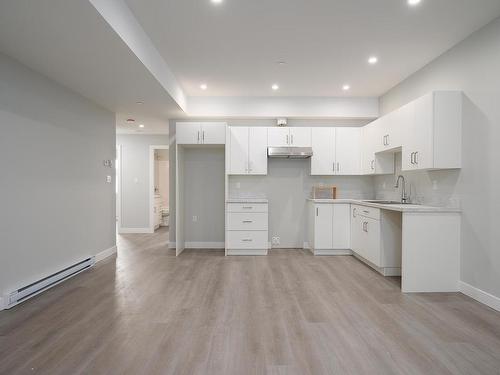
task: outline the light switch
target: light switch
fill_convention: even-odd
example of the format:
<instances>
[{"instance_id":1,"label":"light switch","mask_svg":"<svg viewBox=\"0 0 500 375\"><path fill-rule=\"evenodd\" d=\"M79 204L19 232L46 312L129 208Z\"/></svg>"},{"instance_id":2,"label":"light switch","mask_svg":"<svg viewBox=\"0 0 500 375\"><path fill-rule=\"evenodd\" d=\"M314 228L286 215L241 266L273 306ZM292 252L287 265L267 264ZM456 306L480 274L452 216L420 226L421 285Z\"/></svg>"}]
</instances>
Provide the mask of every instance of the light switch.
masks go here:
<instances>
[{"instance_id":1,"label":"light switch","mask_svg":"<svg viewBox=\"0 0 500 375\"><path fill-rule=\"evenodd\" d=\"M111 183L112 181L112 176L108 175L106 177L106 181L107 183Z\"/></svg>"}]
</instances>

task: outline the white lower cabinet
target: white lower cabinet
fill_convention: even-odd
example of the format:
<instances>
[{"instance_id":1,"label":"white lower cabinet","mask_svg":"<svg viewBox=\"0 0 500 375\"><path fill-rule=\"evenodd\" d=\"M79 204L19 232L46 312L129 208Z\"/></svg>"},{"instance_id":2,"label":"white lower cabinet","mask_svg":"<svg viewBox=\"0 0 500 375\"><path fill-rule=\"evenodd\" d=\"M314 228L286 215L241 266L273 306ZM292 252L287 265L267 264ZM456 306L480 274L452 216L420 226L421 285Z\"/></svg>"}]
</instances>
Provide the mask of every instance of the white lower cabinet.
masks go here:
<instances>
[{"instance_id":1,"label":"white lower cabinet","mask_svg":"<svg viewBox=\"0 0 500 375\"><path fill-rule=\"evenodd\" d=\"M226 255L267 255L268 249L268 203L261 203L231 202L226 204Z\"/></svg>"},{"instance_id":2,"label":"white lower cabinet","mask_svg":"<svg viewBox=\"0 0 500 375\"><path fill-rule=\"evenodd\" d=\"M401 213L393 211L383 210L357 205L351 205L351 250L361 259L385 276L396 276L401 274L401 256L402 240L401 236L402 230Z\"/></svg>"},{"instance_id":3,"label":"white lower cabinet","mask_svg":"<svg viewBox=\"0 0 500 375\"><path fill-rule=\"evenodd\" d=\"M333 255L350 254L350 204L317 203L313 201L309 201L309 218L308 223L309 227L308 234L308 246L315 255Z\"/></svg>"}]
</instances>

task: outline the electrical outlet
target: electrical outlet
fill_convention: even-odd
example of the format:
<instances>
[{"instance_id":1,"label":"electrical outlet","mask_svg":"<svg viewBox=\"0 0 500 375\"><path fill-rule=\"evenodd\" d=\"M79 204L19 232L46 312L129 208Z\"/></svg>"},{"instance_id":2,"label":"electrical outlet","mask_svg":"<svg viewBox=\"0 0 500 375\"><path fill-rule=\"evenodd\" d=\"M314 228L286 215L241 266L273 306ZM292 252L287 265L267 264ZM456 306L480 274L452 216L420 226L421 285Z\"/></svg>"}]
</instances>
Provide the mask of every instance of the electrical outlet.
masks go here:
<instances>
[{"instance_id":1,"label":"electrical outlet","mask_svg":"<svg viewBox=\"0 0 500 375\"><path fill-rule=\"evenodd\" d=\"M192 218L193 223L194 222L197 222L198 220L198 216L194 215Z\"/></svg>"}]
</instances>

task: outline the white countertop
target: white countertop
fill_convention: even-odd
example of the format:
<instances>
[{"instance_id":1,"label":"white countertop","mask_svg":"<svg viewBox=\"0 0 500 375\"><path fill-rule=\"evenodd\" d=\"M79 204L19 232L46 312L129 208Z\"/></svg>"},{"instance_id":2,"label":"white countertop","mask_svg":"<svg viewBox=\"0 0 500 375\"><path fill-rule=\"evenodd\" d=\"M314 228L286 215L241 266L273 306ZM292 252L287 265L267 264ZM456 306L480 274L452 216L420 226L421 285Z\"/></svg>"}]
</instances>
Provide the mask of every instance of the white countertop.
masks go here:
<instances>
[{"instance_id":1,"label":"white countertop","mask_svg":"<svg viewBox=\"0 0 500 375\"><path fill-rule=\"evenodd\" d=\"M306 200L318 203L327 203L334 204L345 203L354 204L371 207L388 210L403 212L426 212L449 213L460 213L462 209L456 208L442 207L430 206L414 204L386 204L367 202L363 200L353 199L317 199L309 198Z\"/></svg>"},{"instance_id":2,"label":"white countertop","mask_svg":"<svg viewBox=\"0 0 500 375\"><path fill-rule=\"evenodd\" d=\"M268 199L264 198L253 198L250 197L246 198L230 198L226 200L226 203L268 203Z\"/></svg>"}]
</instances>

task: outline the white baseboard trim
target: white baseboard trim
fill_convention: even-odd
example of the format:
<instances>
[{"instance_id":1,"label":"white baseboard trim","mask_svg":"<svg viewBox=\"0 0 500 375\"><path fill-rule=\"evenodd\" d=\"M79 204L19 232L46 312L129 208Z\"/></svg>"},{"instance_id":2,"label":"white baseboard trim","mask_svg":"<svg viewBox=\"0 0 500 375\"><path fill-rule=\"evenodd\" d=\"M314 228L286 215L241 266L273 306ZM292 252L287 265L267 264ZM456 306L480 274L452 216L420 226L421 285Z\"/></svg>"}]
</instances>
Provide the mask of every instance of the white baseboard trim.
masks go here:
<instances>
[{"instance_id":1,"label":"white baseboard trim","mask_svg":"<svg viewBox=\"0 0 500 375\"><path fill-rule=\"evenodd\" d=\"M0 298L0 311L4 310L5 308L6 310L6 305L4 303L4 299L1 295Z\"/></svg>"},{"instance_id":2,"label":"white baseboard trim","mask_svg":"<svg viewBox=\"0 0 500 375\"><path fill-rule=\"evenodd\" d=\"M188 249L225 249L225 243L223 242L199 242L194 241L190 242L185 242L185 248Z\"/></svg>"},{"instance_id":3,"label":"white baseboard trim","mask_svg":"<svg viewBox=\"0 0 500 375\"><path fill-rule=\"evenodd\" d=\"M495 310L500 311L500 298L493 295L464 282L460 281L459 284L459 288L460 292L479 302L484 304Z\"/></svg>"},{"instance_id":4,"label":"white baseboard trim","mask_svg":"<svg viewBox=\"0 0 500 375\"><path fill-rule=\"evenodd\" d=\"M109 248L95 255L95 261L96 263L102 261L111 256L112 256L117 253L117 249L116 245L114 246Z\"/></svg>"},{"instance_id":5,"label":"white baseboard trim","mask_svg":"<svg viewBox=\"0 0 500 375\"><path fill-rule=\"evenodd\" d=\"M266 249L258 249L254 250L250 249L229 249L225 252L227 256L264 256L268 254L268 250Z\"/></svg>"},{"instance_id":6,"label":"white baseboard trim","mask_svg":"<svg viewBox=\"0 0 500 375\"><path fill-rule=\"evenodd\" d=\"M123 228L118 228L118 233L121 234L148 234L155 233L149 227L145 228L127 228L121 227Z\"/></svg>"},{"instance_id":7,"label":"white baseboard trim","mask_svg":"<svg viewBox=\"0 0 500 375\"><path fill-rule=\"evenodd\" d=\"M341 249L329 250L325 250L317 249L313 251L313 254L316 256L331 256L348 255L352 255L352 251L347 249L345 250Z\"/></svg>"}]
</instances>

